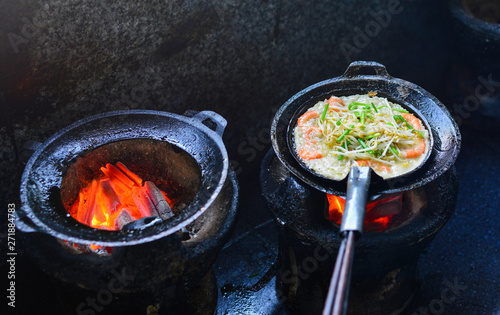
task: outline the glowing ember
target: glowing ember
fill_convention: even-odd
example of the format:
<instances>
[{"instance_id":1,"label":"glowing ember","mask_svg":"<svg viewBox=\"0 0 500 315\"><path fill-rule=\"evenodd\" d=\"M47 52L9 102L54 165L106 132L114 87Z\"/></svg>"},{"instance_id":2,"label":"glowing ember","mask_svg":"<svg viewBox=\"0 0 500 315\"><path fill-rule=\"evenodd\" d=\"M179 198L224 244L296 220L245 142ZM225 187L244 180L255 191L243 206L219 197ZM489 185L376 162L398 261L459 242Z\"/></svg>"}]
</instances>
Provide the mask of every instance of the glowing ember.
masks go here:
<instances>
[{"instance_id":1,"label":"glowing ember","mask_svg":"<svg viewBox=\"0 0 500 315\"><path fill-rule=\"evenodd\" d=\"M141 178L132 172L122 163L118 163L114 166L108 163L105 167L101 167L104 177L93 180L89 187L81 189L78 199L73 205L70 212L76 220L82 223L98 229L111 230L118 230L122 229L124 225L141 218L152 216L159 216L166 219L173 215L170 205L171 201L166 196L166 194L161 191L150 181L143 182Z\"/></svg>"},{"instance_id":2,"label":"glowing ember","mask_svg":"<svg viewBox=\"0 0 500 315\"><path fill-rule=\"evenodd\" d=\"M402 194L395 196L377 200L370 203L368 203L364 221L364 231L371 231L380 232L386 230L392 216L400 213L402 208ZM343 214L345 205L345 199L335 195L327 194L327 197L329 205L329 220L339 225L341 224Z\"/></svg>"}]
</instances>

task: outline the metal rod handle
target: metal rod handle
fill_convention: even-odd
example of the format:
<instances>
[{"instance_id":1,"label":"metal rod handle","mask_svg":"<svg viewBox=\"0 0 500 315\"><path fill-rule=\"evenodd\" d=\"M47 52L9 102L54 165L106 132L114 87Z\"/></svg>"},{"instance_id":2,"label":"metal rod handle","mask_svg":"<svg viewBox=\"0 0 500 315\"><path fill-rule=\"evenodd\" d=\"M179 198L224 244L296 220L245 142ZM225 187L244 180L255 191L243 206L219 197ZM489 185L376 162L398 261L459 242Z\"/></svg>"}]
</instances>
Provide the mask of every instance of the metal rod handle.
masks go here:
<instances>
[{"instance_id":1,"label":"metal rod handle","mask_svg":"<svg viewBox=\"0 0 500 315\"><path fill-rule=\"evenodd\" d=\"M328 293L323 310L323 315L345 315L347 311L347 305L354 253L354 247L357 239L362 233L370 180L371 175L369 167L359 167L353 166L350 171L348 180L346 202L340 230L342 240L337 257Z\"/></svg>"},{"instance_id":2,"label":"metal rod handle","mask_svg":"<svg viewBox=\"0 0 500 315\"><path fill-rule=\"evenodd\" d=\"M346 203L340 229L341 234L346 231L355 231L362 233L368 195L368 192L371 175L371 169L368 167L362 167L352 166L348 177Z\"/></svg>"},{"instance_id":3,"label":"metal rod handle","mask_svg":"<svg viewBox=\"0 0 500 315\"><path fill-rule=\"evenodd\" d=\"M333 314L338 315L342 315L346 314L349 288L352 269L352 263L354 255L354 247L356 240L355 232L349 231L346 236L342 241L336 261L330 284L329 290L323 311L323 315L328 315Z\"/></svg>"},{"instance_id":4,"label":"metal rod handle","mask_svg":"<svg viewBox=\"0 0 500 315\"><path fill-rule=\"evenodd\" d=\"M355 232L349 231L346 238L345 237L346 242L344 258L341 262L340 274L336 292L333 303L333 314L346 314L347 310L348 298L350 283L352 269L352 265L354 254L354 248L356 236L355 237Z\"/></svg>"}]
</instances>

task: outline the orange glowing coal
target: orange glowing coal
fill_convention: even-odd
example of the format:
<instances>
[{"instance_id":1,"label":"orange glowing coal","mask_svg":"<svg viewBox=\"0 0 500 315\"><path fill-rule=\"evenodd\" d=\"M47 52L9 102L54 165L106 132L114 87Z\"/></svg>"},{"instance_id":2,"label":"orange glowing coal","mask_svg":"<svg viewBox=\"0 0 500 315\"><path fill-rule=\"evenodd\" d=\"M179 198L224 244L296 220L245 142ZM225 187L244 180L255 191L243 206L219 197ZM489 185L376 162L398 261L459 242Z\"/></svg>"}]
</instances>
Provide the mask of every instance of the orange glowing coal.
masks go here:
<instances>
[{"instance_id":1,"label":"orange glowing coal","mask_svg":"<svg viewBox=\"0 0 500 315\"><path fill-rule=\"evenodd\" d=\"M391 218L395 215L400 213L402 208L402 194L390 197L383 199L379 199L369 203L367 205L364 222L364 231L380 232L385 230L390 222ZM328 194L327 195L329 206L329 220L339 225L341 224L345 206L345 199L336 195Z\"/></svg>"},{"instance_id":2,"label":"orange glowing coal","mask_svg":"<svg viewBox=\"0 0 500 315\"><path fill-rule=\"evenodd\" d=\"M152 216L159 216L166 220L174 215L171 210L171 201L164 192L158 189L154 183L149 181L143 181L139 176L132 172L123 164L119 162L114 166L109 163L100 168L103 174L102 178L94 179L89 186L80 190L78 199L72 206L70 212L75 219L82 223L97 229L112 230L118 230L122 229L124 225L141 218Z\"/></svg>"}]
</instances>

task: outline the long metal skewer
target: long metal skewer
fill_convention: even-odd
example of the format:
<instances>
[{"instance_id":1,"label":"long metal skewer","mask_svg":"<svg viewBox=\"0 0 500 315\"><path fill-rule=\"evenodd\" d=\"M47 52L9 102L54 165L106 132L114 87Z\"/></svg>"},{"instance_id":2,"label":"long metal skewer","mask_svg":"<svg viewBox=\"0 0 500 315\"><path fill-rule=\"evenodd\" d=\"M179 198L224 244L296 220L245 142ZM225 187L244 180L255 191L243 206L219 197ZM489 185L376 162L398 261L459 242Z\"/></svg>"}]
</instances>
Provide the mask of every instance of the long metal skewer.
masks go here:
<instances>
[{"instance_id":1,"label":"long metal skewer","mask_svg":"<svg viewBox=\"0 0 500 315\"><path fill-rule=\"evenodd\" d=\"M345 208L340 229L340 233L342 240L337 257L328 293L323 310L323 315L344 315L347 311L347 304L354 252L354 247L357 239L361 236L368 194L368 191L371 175L369 167L352 167L349 174Z\"/></svg>"}]
</instances>

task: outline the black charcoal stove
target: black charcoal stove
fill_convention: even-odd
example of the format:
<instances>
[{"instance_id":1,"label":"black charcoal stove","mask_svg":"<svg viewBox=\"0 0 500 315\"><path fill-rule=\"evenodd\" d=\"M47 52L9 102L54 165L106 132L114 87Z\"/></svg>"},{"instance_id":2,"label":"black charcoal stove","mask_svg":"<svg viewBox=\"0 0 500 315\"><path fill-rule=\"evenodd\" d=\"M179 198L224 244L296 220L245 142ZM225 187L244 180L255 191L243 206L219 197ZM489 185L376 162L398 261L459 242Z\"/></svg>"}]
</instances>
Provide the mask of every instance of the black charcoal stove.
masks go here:
<instances>
[{"instance_id":1,"label":"black charcoal stove","mask_svg":"<svg viewBox=\"0 0 500 315\"><path fill-rule=\"evenodd\" d=\"M57 286L62 301L56 311L84 314L128 312L160 314L172 312L210 314L215 310L217 298L217 285L211 267L234 225L238 200L238 189L235 175L229 166L226 151L221 138L226 122L222 117L213 112L188 113L187 117L169 113L143 110L104 113L78 122L64 129L40 145L27 164L22 180L21 191L22 207L18 213L17 227L22 233L25 252L49 276L59 282ZM173 209L175 215L169 219L147 218L136 221L117 231L95 229L79 222L69 215L67 206L77 197L79 188L85 182L105 163L115 163L119 161L125 163L140 176L154 182L178 201ZM75 250L90 245L108 248L107 254Z\"/></svg>"},{"instance_id":2,"label":"black charcoal stove","mask_svg":"<svg viewBox=\"0 0 500 315\"><path fill-rule=\"evenodd\" d=\"M365 232L356 248L356 252L353 268L349 306L349 314L389 314L402 311L410 302L418 287L417 264L419 256L454 213L458 190L457 178L454 167L433 182L416 189L403 193L403 213L407 218L384 232ZM328 204L326 194L307 185L292 174L288 170L278 159L271 149L262 162L261 181L263 194L274 219L278 225L279 237L279 247L278 270L276 278L276 290L279 301L287 303L295 314L321 314L328 289L333 268L340 243L339 226L329 221L326 211Z\"/></svg>"},{"instance_id":3,"label":"black charcoal stove","mask_svg":"<svg viewBox=\"0 0 500 315\"><path fill-rule=\"evenodd\" d=\"M398 314L408 306L417 287L417 262L420 254L453 214L456 205L458 190L457 179L453 166L460 147L461 138L458 128L445 108L437 99L421 88L409 82L390 76L383 65L375 62L358 61L350 64L342 76L320 82L308 87L291 97L277 112L272 124L271 135L273 150L268 152L261 166L261 183L264 196L272 215L279 226L280 241L279 268L277 275L277 296L299 313L320 314L327 294L335 259L340 245L339 226L343 211L339 197L345 197L347 182L329 180L308 170L295 158L292 138L294 123L303 112L318 101L331 96L373 93L403 105L409 110L422 118L434 140L428 160L416 172L398 179L384 181L379 178L371 179L369 198L364 223L364 232L354 255L351 290L348 310L350 314Z\"/></svg>"}]
</instances>

